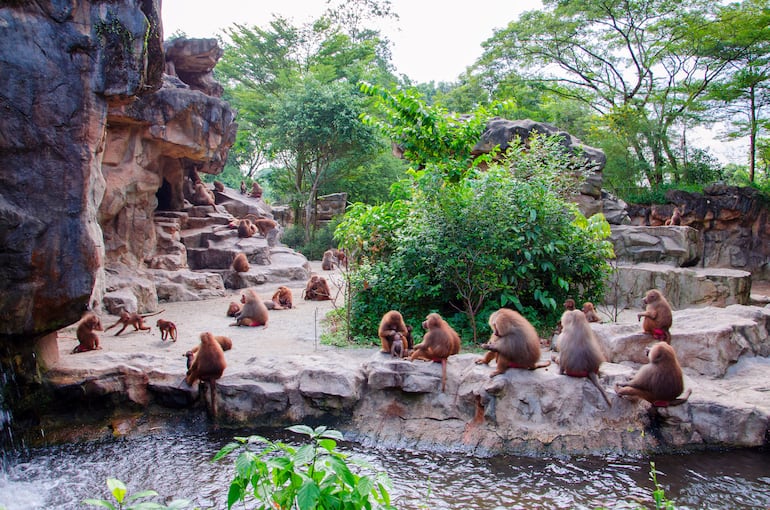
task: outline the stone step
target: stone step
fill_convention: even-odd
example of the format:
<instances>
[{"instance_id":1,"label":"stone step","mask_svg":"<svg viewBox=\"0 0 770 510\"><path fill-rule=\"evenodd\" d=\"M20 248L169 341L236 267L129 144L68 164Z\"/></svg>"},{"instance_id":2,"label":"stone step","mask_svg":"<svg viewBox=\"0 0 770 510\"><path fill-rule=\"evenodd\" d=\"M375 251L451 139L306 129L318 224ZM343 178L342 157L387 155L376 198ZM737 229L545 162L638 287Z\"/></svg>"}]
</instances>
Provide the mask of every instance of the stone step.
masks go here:
<instances>
[{"instance_id":1,"label":"stone step","mask_svg":"<svg viewBox=\"0 0 770 510\"><path fill-rule=\"evenodd\" d=\"M649 289L657 289L661 291L675 310L689 307L718 306L722 307L733 304L750 305L751 274L745 271L721 268L683 268L665 264L642 263L640 264L619 264L615 273L610 275L605 285L605 304L613 306L617 305L618 309L642 307L641 299Z\"/></svg>"}]
</instances>

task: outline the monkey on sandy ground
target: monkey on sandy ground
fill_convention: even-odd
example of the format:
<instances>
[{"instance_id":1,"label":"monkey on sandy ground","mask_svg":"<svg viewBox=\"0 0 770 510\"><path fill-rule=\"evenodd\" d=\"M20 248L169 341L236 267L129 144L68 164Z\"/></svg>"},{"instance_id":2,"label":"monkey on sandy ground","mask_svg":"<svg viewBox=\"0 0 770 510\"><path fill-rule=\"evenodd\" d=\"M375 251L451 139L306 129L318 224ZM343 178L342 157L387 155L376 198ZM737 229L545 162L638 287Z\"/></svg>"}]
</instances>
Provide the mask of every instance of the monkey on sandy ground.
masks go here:
<instances>
[{"instance_id":1,"label":"monkey on sandy ground","mask_svg":"<svg viewBox=\"0 0 770 510\"><path fill-rule=\"evenodd\" d=\"M194 355L186 376L185 381L191 387L198 379L208 383L210 388L210 395L212 406L212 415L216 418L217 410L215 392L216 380L221 378L226 367L226 362L223 349L210 332L205 332L200 335L201 341L197 351Z\"/></svg>"},{"instance_id":2,"label":"monkey on sandy ground","mask_svg":"<svg viewBox=\"0 0 770 510\"><path fill-rule=\"evenodd\" d=\"M161 319L157 319L156 325L160 331L162 342L169 338L175 343L177 339L177 329L176 325L172 322L167 320Z\"/></svg>"},{"instance_id":3,"label":"monkey on sandy ground","mask_svg":"<svg viewBox=\"0 0 770 510\"><path fill-rule=\"evenodd\" d=\"M396 335L402 336L402 341L406 340L408 343L408 330L401 313L394 310L390 310L383 315L378 330L378 335L382 344L381 352L386 353L393 353L392 344ZM406 355L406 349L410 349L414 346L406 344L405 349L402 349L402 357Z\"/></svg>"},{"instance_id":4,"label":"monkey on sandy ground","mask_svg":"<svg viewBox=\"0 0 770 510\"><path fill-rule=\"evenodd\" d=\"M220 181L215 180L214 182L213 180L213 186L216 191L222 193L225 191L225 187L223 183Z\"/></svg>"},{"instance_id":5,"label":"monkey on sandy ground","mask_svg":"<svg viewBox=\"0 0 770 510\"><path fill-rule=\"evenodd\" d=\"M629 382L616 385L616 394L634 400L641 399L646 400L656 407L664 407L680 405L687 401L691 393L691 389L681 398L677 398L684 391L684 384L683 373L674 349L665 342L658 342L648 349L649 362L641 367Z\"/></svg>"},{"instance_id":6,"label":"monkey on sandy ground","mask_svg":"<svg viewBox=\"0 0 770 510\"><path fill-rule=\"evenodd\" d=\"M275 293L273 295L270 301L264 302L268 309L273 310L293 309L293 296L291 290L285 286L279 286Z\"/></svg>"},{"instance_id":7,"label":"monkey on sandy ground","mask_svg":"<svg viewBox=\"0 0 770 510\"><path fill-rule=\"evenodd\" d=\"M317 275L311 275L303 292L305 300L317 300L315 301L331 300L331 294L328 283L324 277Z\"/></svg>"},{"instance_id":8,"label":"monkey on sandy ground","mask_svg":"<svg viewBox=\"0 0 770 510\"><path fill-rule=\"evenodd\" d=\"M682 222L682 211L678 207L674 207L674 209L671 218L665 221L665 226L680 226Z\"/></svg>"},{"instance_id":9,"label":"monkey on sandy ground","mask_svg":"<svg viewBox=\"0 0 770 510\"><path fill-rule=\"evenodd\" d=\"M236 302L230 302L226 315L229 317L234 317L241 311L241 307L240 303Z\"/></svg>"},{"instance_id":10,"label":"monkey on sandy ground","mask_svg":"<svg viewBox=\"0 0 770 510\"><path fill-rule=\"evenodd\" d=\"M249 272L250 266L248 260L246 256L243 252L239 252L235 257L232 263L232 268L237 272Z\"/></svg>"},{"instance_id":11,"label":"monkey on sandy ground","mask_svg":"<svg viewBox=\"0 0 770 510\"><path fill-rule=\"evenodd\" d=\"M478 364L487 364L494 359L496 360L496 369L491 373L490 377L505 373L509 368L520 368L532 370L549 366L551 361L540 361L540 338L535 329L527 319L520 314L510 309L502 308L492 314L489 319L489 325L493 332L488 343L482 345L481 347L489 351L485 356L475 362Z\"/></svg>"},{"instance_id":12,"label":"monkey on sandy ground","mask_svg":"<svg viewBox=\"0 0 770 510\"><path fill-rule=\"evenodd\" d=\"M259 326L264 325L267 329L268 315L268 310L261 298L254 289L248 289L241 295L241 302L243 305L239 313L235 316L236 322L229 325L231 326Z\"/></svg>"},{"instance_id":13,"label":"monkey on sandy ground","mask_svg":"<svg viewBox=\"0 0 770 510\"><path fill-rule=\"evenodd\" d=\"M124 310L121 310L120 317L117 322L106 328L104 332L120 324L124 326L114 335L117 336L120 334L130 325L134 327L134 331L150 331L152 327L145 325L144 320L145 318L163 313L166 310L161 310L157 312L147 314L129 313Z\"/></svg>"},{"instance_id":14,"label":"monkey on sandy ground","mask_svg":"<svg viewBox=\"0 0 770 510\"><path fill-rule=\"evenodd\" d=\"M582 309L583 313L586 315L586 319L590 322L601 323L601 319L598 314L592 302L584 302Z\"/></svg>"},{"instance_id":15,"label":"monkey on sandy ground","mask_svg":"<svg viewBox=\"0 0 770 510\"><path fill-rule=\"evenodd\" d=\"M217 342L221 346L223 351L227 351L232 349L232 341L229 337L220 335L215 335L214 338ZM196 355L200 348L200 344L194 347L190 350L185 353L185 357L187 358L187 369L189 370L194 359Z\"/></svg>"},{"instance_id":16,"label":"monkey on sandy ground","mask_svg":"<svg viewBox=\"0 0 770 510\"><path fill-rule=\"evenodd\" d=\"M347 256L343 250L335 249L330 249L325 251L322 258L322 269L328 271L333 270L335 265L342 267L346 267L347 261Z\"/></svg>"},{"instance_id":17,"label":"monkey on sandy ground","mask_svg":"<svg viewBox=\"0 0 770 510\"><path fill-rule=\"evenodd\" d=\"M104 331L100 320L97 315L92 312L86 312L81 319L76 331L76 336L79 343L73 350L72 353L77 353L101 349L99 338L95 331Z\"/></svg>"},{"instance_id":18,"label":"monkey on sandy ground","mask_svg":"<svg viewBox=\"0 0 770 510\"><path fill-rule=\"evenodd\" d=\"M645 307L645 311L637 314L638 320L644 317L642 324L643 331L658 340L662 340L670 344L671 342L670 328L672 324L672 310L670 305L661 292L655 289L651 289L646 294L643 300Z\"/></svg>"},{"instance_id":19,"label":"monkey on sandy ground","mask_svg":"<svg viewBox=\"0 0 770 510\"><path fill-rule=\"evenodd\" d=\"M422 325L426 332L421 343L414 346L412 353L409 358L411 360L420 359L430 361L441 362L442 366L442 391L445 391L446 381L446 365L448 356L460 353L460 337L452 327L437 313L431 313L426 318Z\"/></svg>"},{"instance_id":20,"label":"monkey on sandy ground","mask_svg":"<svg viewBox=\"0 0 770 510\"><path fill-rule=\"evenodd\" d=\"M573 377L586 377L594 384L610 407L611 403L605 391L600 384L597 375L601 364L605 359L598 342L584 314L581 310L564 311L561 319L563 330L558 340L559 348L559 355L555 360L559 365L560 373Z\"/></svg>"}]
</instances>

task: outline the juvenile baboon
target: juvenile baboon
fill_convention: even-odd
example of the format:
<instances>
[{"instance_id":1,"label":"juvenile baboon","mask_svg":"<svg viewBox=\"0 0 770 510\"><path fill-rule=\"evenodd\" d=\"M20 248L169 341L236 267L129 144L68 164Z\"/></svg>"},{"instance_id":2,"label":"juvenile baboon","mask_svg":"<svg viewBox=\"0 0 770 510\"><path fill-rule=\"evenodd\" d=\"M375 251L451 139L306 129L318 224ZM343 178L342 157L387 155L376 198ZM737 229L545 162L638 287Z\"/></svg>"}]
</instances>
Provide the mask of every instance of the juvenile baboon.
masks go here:
<instances>
[{"instance_id":1,"label":"juvenile baboon","mask_svg":"<svg viewBox=\"0 0 770 510\"><path fill-rule=\"evenodd\" d=\"M161 319L157 319L156 325L160 331L162 342L169 338L175 343L177 339L177 329L176 325L172 322L167 320Z\"/></svg>"},{"instance_id":2,"label":"juvenile baboon","mask_svg":"<svg viewBox=\"0 0 770 510\"><path fill-rule=\"evenodd\" d=\"M681 225L682 219L682 211L678 207L674 207L671 218L667 219L665 223L666 226L677 226Z\"/></svg>"},{"instance_id":3,"label":"juvenile baboon","mask_svg":"<svg viewBox=\"0 0 770 510\"><path fill-rule=\"evenodd\" d=\"M242 293L241 302L243 305L240 312L235 316L236 322L229 326L259 326L263 325L267 328L268 316L268 310L258 294L253 289L248 289Z\"/></svg>"},{"instance_id":4,"label":"juvenile baboon","mask_svg":"<svg viewBox=\"0 0 770 510\"><path fill-rule=\"evenodd\" d=\"M510 309L502 308L492 314L489 319L489 323L492 333L489 342L480 346L489 351L485 356L475 362L479 364L487 364L494 359L496 360L496 369L490 374L490 378L504 373L510 368L522 368L531 370L549 366L551 361L540 362L540 339L534 327L520 314Z\"/></svg>"},{"instance_id":5,"label":"juvenile baboon","mask_svg":"<svg viewBox=\"0 0 770 510\"><path fill-rule=\"evenodd\" d=\"M589 302L585 302L583 305L582 310L585 315L588 322L601 323L601 319L596 311L595 307L594 307L593 303Z\"/></svg>"},{"instance_id":6,"label":"juvenile baboon","mask_svg":"<svg viewBox=\"0 0 770 510\"><path fill-rule=\"evenodd\" d=\"M104 331L101 322L97 315L92 312L86 312L82 317L76 331L76 336L79 343L73 350L72 353L77 353L101 349L100 345L100 341L96 331Z\"/></svg>"},{"instance_id":7,"label":"juvenile baboon","mask_svg":"<svg viewBox=\"0 0 770 510\"><path fill-rule=\"evenodd\" d=\"M253 221L256 228L263 237L267 238L268 233L274 229L278 228L278 223L274 220L267 218L260 218Z\"/></svg>"},{"instance_id":8,"label":"juvenile baboon","mask_svg":"<svg viewBox=\"0 0 770 510\"><path fill-rule=\"evenodd\" d=\"M681 398L676 398L684 391L684 383L682 370L677 358L675 350L668 344L664 342L658 342L651 347L648 353L649 363L641 367L629 382L616 385L616 393L621 396L631 398L632 400L641 399L645 400L657 407L662 407L679 405L685 402L689 397L691 389Z\"/></svg>"},{"instance_id":9,"label":"juvenile baboon","mask_svg":"<svg viewBox=\"0 0 770 510\"><path fill-rule=\"evenodd\" d=\"M239 220L237 228L239 238L247 238L251 237L256 234L258 230L257 226L252 223L251 220L245 218Z\"/></svg>"},{"instance_id":10,"label":"juvenile baboon","mask_svg":"<svg viewBox=\"0 0 770 510\"><path fill-rule=\"evenodd\" d=\"M125 310L121 310L120 317L117 322L106 328L104 331L109 330L122 323L123 327L114 335L117 336L120 334L130 325L134 327L134 331L150 331L152 327L145 325L144 320L145 318L163 313L166 310L161 310L157 312L145 314L142 315L137 313L129 313Z\"/></svg>"},{"instance_id":11,"label":"juvenile baboon","mask_svg":"<svg viewBox=\"0 0 770 510\"><path fill-rule=\"evenodd\" d=\"M245 254L242 252L236 255L234 259L232 264L232 268L237 272L248 272L250 268L249 262Z\"/></svg>"},{"instance_id":12,"label":"juvenile baboon","mask_svg":"<svg viewBox=\"0 0 770 510\"><path fill-rule=\"evenodd\" d=\"M597 375L601 364L605 359L597 340L582 310L565 311L561 319L563 330L558 340L559 348L559 355L556 360L559 365L560 373L573 377L586 377L594 384L601 393L606 402L611 406L611 403L606 393L600 384Z\"/></svg>"},{"instance_id":13,"label":"juvenile baboon","mask_svg":"<svg viewBox=\"0 0 770 510\"><path fill-rule=\"evenodd\" d=\"M215 180L213 183L214 189L218 192L222 193L225 191L225 187L223 183L221 181Z\"/></svg>"},{"instance_id":14,"label":"juvenile baboon","mask_svg":"<svg viewBox=\"0 0 770 510\"><path fill-rule=\"evenodd\" d=\"M284 286L279 286L276 292L272 295L271 301L273 304L273 309L278 310L285 309L289 309L293 308L293 296L291 291L288 287Z\"/></svg>"},{"instance_id":15,"label":"juvenile baboon","mask_svg":"<svg viewBox=\"0 0 770 510\"><path fill-rule=\"evenodd\" d=\"M442 391L445 391L446 379L446 368L447 358L452 355L459 353L461 341L459 336L453 328L437 313L430 313L422 325L426 331L420 344L415 345L409 360L420 359L430 361L441 362L442 366Z\"/></svg>"},{"instance_id":16,"label":"juvenile baboon","mask_svg":"<svg viewBox=\"0 0 770 510\"><path fill-rule=\"evenodd\" d=\"M670 305L661 292L655 289L651 289L646 294L643 300L645 307L645 311L637 315L639 320L643 317L642 327L644 332L651 335L658 340L662 340L670 344L671 342L670 328L672 324L672 310Z\"/></svg>"},{"instance_id":17,"label":"juvenile baboon","mask_svg":"<svg viewBox=\"0 0 770 510\"><path fill-rule=\"evenodd\" d=\"M242 194L246 194L247 190L247 187L244 181L242 180L240 184L240 193Z\"/></svg>"},{"instance_id":18,"label":"juvenile baboon","mask_svg":"<svg viewBox=\"0 0 770 510\"><path fill-rule=\"evenodd\" d=\"M231 302L228 307L227 314L227 316L231 317L235 317L241 310L241 305L237 302Z\"/></svg>"}]
</instances>

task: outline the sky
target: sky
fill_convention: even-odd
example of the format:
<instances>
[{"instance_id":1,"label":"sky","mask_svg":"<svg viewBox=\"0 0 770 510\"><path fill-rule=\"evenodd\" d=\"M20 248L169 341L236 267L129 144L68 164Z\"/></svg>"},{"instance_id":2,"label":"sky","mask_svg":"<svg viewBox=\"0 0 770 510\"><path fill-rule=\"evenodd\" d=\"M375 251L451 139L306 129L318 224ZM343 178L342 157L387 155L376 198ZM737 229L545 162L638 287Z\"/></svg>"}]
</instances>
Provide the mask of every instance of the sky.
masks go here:
<instances>
[{"instance_id":1,"label":"sky","mask_svg":"<svg viewBox=\"0 0 770 510\"><path fill-rule=\"evenodd\" d=\"M404 74L416 83L456 81L459 75L482 54L481 43L492 36L496 28L503 28L525 11L539 9L542 5L539 0L485 0L476 4L461 1L457 2L430 0L391 0L391 7L400 16L398 20L388 22L379 28L392 42L392 60L398 74ZM269 22L274 12L292 20L298 25L316 18L327 6L326 0L263 0L259 1L229 0L162 0L162 14L165 37L179 31L184 32L190 38L214 37L234 23L262 26Z\"/></svg>"}]
</instances>

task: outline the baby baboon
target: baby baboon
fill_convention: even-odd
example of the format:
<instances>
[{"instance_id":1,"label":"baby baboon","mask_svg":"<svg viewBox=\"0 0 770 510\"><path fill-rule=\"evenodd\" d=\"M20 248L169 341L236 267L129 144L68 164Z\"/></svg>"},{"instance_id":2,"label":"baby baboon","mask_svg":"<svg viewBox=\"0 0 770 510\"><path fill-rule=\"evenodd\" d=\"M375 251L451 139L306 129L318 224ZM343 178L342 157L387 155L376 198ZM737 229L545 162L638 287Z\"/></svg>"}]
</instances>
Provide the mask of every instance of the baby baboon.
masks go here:
<instances>
[{"instance_id":1,"label":"baby baboon","mask_svg":"<svg viewBox=\"0 0 770 510\"><path fill-rule=\"evenodd\" d=\"M241 306L239 303L235 302L231 302L228 307L227 314L228 317L235 317L241 310Z\"/></svg>"},{"instance_id":2,"label":"baby baboon","mask_svg":"<svg viewBox=\"0 0 770 510\"><path fill-rule=\"evenodd\" d=\"M390 310L383 315L378 330L378 335L382 344L381 352L386 353L393 352L392 344L396 335L401 336L403 341L407 339L408 332L407 327L400 312L394 310ZM404 353L405 349L402 349L402 353Z\"/></svg>"}]
</instances>

